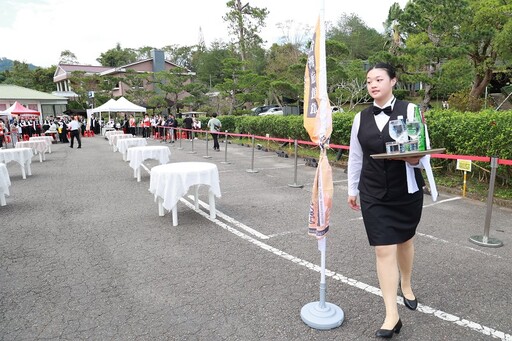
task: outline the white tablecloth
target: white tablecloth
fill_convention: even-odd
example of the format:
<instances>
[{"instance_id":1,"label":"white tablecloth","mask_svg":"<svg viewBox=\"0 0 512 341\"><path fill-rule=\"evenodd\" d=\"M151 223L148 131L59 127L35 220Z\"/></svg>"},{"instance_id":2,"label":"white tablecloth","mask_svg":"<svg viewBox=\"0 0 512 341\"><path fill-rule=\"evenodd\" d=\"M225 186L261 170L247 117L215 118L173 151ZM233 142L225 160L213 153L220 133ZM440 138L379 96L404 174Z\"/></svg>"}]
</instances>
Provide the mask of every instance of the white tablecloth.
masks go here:
<instances>
[{"instance_id":1,"label":"white tablecloth","mask_svg":"<svg viewBox=\"0 0 512 341\"><path fill-rule=\"evenodd\" d=\"M47 141L48 145L48 152L51 153L51 146L54 140L55 139L51 136L38 136L34 137L30 137L29 140L30 141Z\"/></svg>"},{"instance_id":2,"label":"white tablecloth","mask_svg":"<svg viewBox=\"0 0 512 341\"><path fill-rule=\"evenodd\" d=\"M154 159L158 160L160 164L165 164L169 162L169 158L171 153L169 148L165 146L142 146L138 147L132 147L128 149L127 154L127 160L130 161L129 166L135 170L137 170L144 161L148 159Z\"/></svg>"},{"instance_id":3,"label":"white tablecloth","mask_svg":"<svg viewBox=\"0 0 512 341\"><path fill-rule=\"evenodd\" d=\"M6 205L5 196L10 194L9 191L9 187L11 184L7 168L5 164L1 163L0 164L0 206L4 206Z\"/></svg>"},{"instance_id":4,"label":"white tablecloth","mask_svg":"<svg viewBox=\"0 0 512 341\"><path fill-rule=\"evenodd\" d=\"M45 140L31 140L27 141L21 141L17 142L16 147L17 148L32 148L34 152L41 153L41 154L47 151L49 146L52 143L50 143Z\"/></svg>"},{"instance_id":5,"label":"white tablecloth","mask_svg":"<svg viewBox=\"0 0 512 341\"><path fill-rule=\"evenodd\" d=\"M4 149L0 150L0 161L6 164L12 161L16 162L21 165L22 175L23 179L26 179L26 175L31 175L31 171L30 166L32 158L34 154L32 148L16 148L12 149Z\"/></svg>"},{"instance_id":6,"label":"white tablecloth","mask_svg":"<svg viewBox=\"0 0 512 341\"><path fill-rule=\"evenodd\" d=\"M124 134L124 131L122 130L113 130L105 133L105 137L109 142L109 144L113 144L111 142L111 138L113 135L117 135Z\"/></svg>"},{"instance_id":7,"label":"white tablecloth","mask_svg":"<svg viewBox=\"0 0 512 341\"><path fill-rule=\"evenodd\" d=\"M147 142L145 138L132 138L130 139L121 139L117 141L116 146L118 151L123 154L123 160L127 160L126 159L127 150L131 147L142 146L146 146Z\"/></svg>"},{"instance_id":8,"label":"white tablecloth","mask_svg":"<svg viewBox=\"0 0 512 341\"><path fill-rule=\"evenodd\" d=\"M168 210L172 210L182 196L186 194L191 186L198 185L209 185L209 191L217 197L221 197L221 193L219 181L219 176L217 167L214 163L200 162L179 162L177 163L167 164L154 167L151 170L149 191L155 196L155 201L158 197L162 198L162 206Z\"/></svg>"},{"instance_id":9,"label":"white tablecloth","mask_svg":"<svg viewBox=\"0 0 512 341\"><path fill-rule=\"evenodd\" d=\"M131 134L115 134L117 135L113 135L110 137L111 145L113 146L113 150L115 153L116 149L117 141L123 139L131 139L135 137Z\"/></svg>"},{"instance_id":10,"label":"white tablecloth","mask_svg":"<svg viewBox=\"0 0 512 341\"><path fill-rule=\"evenodd\" d=\"M101 130L101 135L106 136L106 133L111 131L115 131L115 128L111 127L102 127Z\"/></svg>"}]
</instances>

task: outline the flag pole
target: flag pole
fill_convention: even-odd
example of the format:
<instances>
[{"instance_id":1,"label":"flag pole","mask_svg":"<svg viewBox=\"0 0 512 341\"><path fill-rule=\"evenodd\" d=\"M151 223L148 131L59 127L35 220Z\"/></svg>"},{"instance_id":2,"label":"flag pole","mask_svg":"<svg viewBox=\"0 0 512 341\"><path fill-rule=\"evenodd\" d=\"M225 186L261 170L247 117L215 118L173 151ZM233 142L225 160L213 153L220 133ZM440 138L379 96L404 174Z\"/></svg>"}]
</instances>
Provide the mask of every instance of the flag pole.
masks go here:
<instances>
[{"instance_id":1,"label":"flag pole","mask_svg":"<svg viewBox=\"0 0 512 341\"><path fill-rule=\"evenodd\" d=\"M321 276L319 290L320 288L319 301L309 303L303 306L301 310L301 317L304 323L312 328L320 330L329 330L340 326L344 320L344 313L342 309L336 305L328 302L326 302L326 258L327 236L325 236L317 241L319 251L321 255L321 267L320 272Z\"/></svg>"},{"instance_id":2,"label":"flag pole","mask_svg":"<svg viewBox=\"0 0 512 341\"><path fill-rule=\"evenodd\" d=\"M318 249L321 255L320 284L320 296L319 301L308 303L301 308L301 317L304 323L312 328L322 330L332 329L340 326L344 319L344 313L342 309L331 303L326 302L326 262L327 234L329 227L329 217L332 204L333 185L332 180L332 170L328 162L326 151L332 130L332 115L327 90L325 43L324 0L322 5L312 42L312 46L308 56L305 73L304 114L304 125L313 142L317 143L320 148L320 156L313 186L312 199L309 216L309 233L317 237Z\"/></svg>"}]
</instances>

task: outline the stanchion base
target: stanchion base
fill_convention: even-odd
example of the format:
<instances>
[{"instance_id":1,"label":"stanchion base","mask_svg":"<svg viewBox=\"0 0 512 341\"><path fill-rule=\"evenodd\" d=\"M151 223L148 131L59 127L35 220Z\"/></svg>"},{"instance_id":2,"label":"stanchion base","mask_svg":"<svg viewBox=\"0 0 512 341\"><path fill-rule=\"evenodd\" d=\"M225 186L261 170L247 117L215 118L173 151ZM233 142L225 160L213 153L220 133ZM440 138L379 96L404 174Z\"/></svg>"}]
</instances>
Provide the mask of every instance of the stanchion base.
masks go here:
<instances>
[{"instance_id":1,"label":"stanchion base","mask_svg":"<svg viewBox=\"0 0 512 341\"><path fill-rule=\"evenodd\" d=\"M251 173L257 173L260 171L253 169L247 169L246 172Z\"/></svg>"},{"instance_id":2,"label":"stanchion base","mask_svg":"<svg viewBox=\"0 0 512 341\"><path fill-rule=\"evenodd\" d=\"M209 156L203 156L203 158L209 159L213 157L211 156L207 155Z\"/></svg>"},{"instance_id":3,"label":"stanchion base","mask_svg":"<svg viewBox=\"0 0 512 341\"><path fill-rule=\"evenodd\" d=\"M490 247L495 248L503 246L503 242L495 238L489 238L491 237L484 238L484 236L482 235L477 235L469 237L469 241L475 244L486 247Z\"/></svg>"},{"instance_id":4,"label":"stanchion base","mask_svg":"<svg viewBox=\"0 0 512 341\"><path fill-rule=\"evenodd\" d=\"M338 327L343 323L344 317L344 313L342 309L335 305L327 302L325 304L325 308L322 309L320 306L320 302L316 301L307 304L302 307L301 312L301 317L304 323L312 328L321 330L325 330L332 329Z\"/></svg>"},{"instance_id":5,"label":"stanchion base","mask_svg":"<svg viewBox=\"0 0 512 341\"><path fill-rule=\"evenodd\" d=\"M219 163L224 164L231 164L231 162L226 161L222 161Z\"/></svg>"},{"instance_id":6,"label":"stanchion base","mask_svg":"<svg viewBox=\"0 0 512 341\"><path fill-rule=\"evenodd\" d=\"M198 152L194 151L189 151L188 154L195 154Z\"/></svg>"},{"instance_id":7,"label":"stanchion base","mask_svg":"<svg viewBox=\"0 0 512 341\"><path fill-rule=\"evenodd\" d=\"M181 147L176 148L179 150L183 150L185 148Z\"/></svg>"},{"instance_id":8,"label":"stanchion base","mask_svg":"<svg viewBox=\"0 0 512 341\"><path fill-rule=\"evenodd\" d=\"M303 185L293 184L288 184L289 187L296 188L301 188L305 187Z\"/></svg>"}]
</instances>

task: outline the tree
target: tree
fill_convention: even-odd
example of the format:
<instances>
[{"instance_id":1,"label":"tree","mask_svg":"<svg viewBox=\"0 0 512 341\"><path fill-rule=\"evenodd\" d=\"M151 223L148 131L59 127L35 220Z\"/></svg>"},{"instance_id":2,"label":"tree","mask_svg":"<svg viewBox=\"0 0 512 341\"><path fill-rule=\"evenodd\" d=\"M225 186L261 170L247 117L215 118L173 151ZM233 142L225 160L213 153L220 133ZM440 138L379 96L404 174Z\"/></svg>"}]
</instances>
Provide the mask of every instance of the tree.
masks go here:
<instances>
[{"instance_id":1,"label":"tree","mask_svg":"<svg viewBox=\"0 0 512 341\"><path fill-rule=\"evenodd\" d=\"M464 52L460 45L460 24L468 12L467 0L413 0L407 3L403 12L399 17L399 24L407 38L405 42L405 48L400 48L401 59L403 63L405 74L402 79L411 81L422 82L424 86L424 97L422 103L424 109L430 106L431 92L439 79L438 75L443 61L460 56Z\"/></svg>"},{"instance_id":2,"label":"tree","mask_svg":"<svg viewBox=\"0 0 512 341\"><path fill-rule=\"evenodd\" d=\"M123 49L119 43L117 43L116 47L105 52L100 54L100 57L96 59L100 64L104 66L117 67L135 62L137 59L137 53L130 49Z\"/></svg>"},{"instance_id":3,"label":"tree","mask_svg":"<svg viewBox=\"0 0 512 341\"><path fill-rule=\"evenodd\" d=\"M162 71L154 73L155 94L164 99L170 108L176 113L182 105L180 96L183 94L185 84L190 80L191 76L189 72L184 68L178 66L167 71Z\"/></svg>"},{"instance_id":4,"label":"tree","mask_svg":"<svg viewBox=\"0 0 512 341\"><path fill-rule=\"evenodd\" d=\"M11 69L3 72L3 83L8 84L12 84L36 90L44 92L50 92L55 90L55 86L53 82L53 76L55 72L55 66L47 68L37 68L33 70L30 68L29 64L22 62L14 61Z\"/></svg>"},{"instance_id":5,"label":"tree","mask_svg":"<svg viewBox=\"0 0 512 341\"><path fill-rule=\"evenodd\" d=\"M469 10L461 24L461 31L460 38L466 47L468 56L471 60L475 71L474 78L470 94L471 97L478 98L484 93L485 89L490 82L494 71L498 69L498 60L503 68L510 67L510 58L512 55L512 2L509 0L469 0Z\"/></svg>"},{"instance_id":6,"label":"tree","mask_svg":"<svg viewBox=\"0 0 512 341\"><path fill-rule=\"evenodd\" d=\"M343 14L339 19L336 26L331 27L326 33L326 39L331 40L338 41L344 44L348 50L348 57L351 59L360 59L364 60L368 59L371 55L384 49L386 42L385 36L383 36L374 29L370 28L355 14L347 15Z\"/></svg>"},{"instance_id":7,"label":"tree","mask_svg":"<svg viewBox=\"0 0 512 341\"><path fill-rule=\"evenodd\" d=\"M60 55L59 64L80 64L77 59L76 55L72 52L69 50L63 50Z\"/></svg>"},{"instance_id":8,"label":"tree","mask_svg":"<svg viewBox=\"0 0 512 341\"><path fill-rule=\"evenodd\" d=\"M193 69L197 75L197 79L207 85L210 90L220 84L224 82L224 75L222 69L222 61L228 58L233 58L234 54L223 42L214 42L208 50L204 51L195 51L193 59Z\"/></svg>"},{"instance_id":9,"label":"tree","mask_svg":"<svg viewBox=\"0 0 512 341\"><path fill-rule=\"evenodd\" d=\"M193 54L197 46L187 46L171 45L167 45L162 50L164 51L166 59L179 66L185 68L189 70L193 70Z\"/></svg>"},{"instance_id":10,"label":"tree","mask_svg":"<svg viewBox=\"0 0 512 341\"><path fill-rule=\"evenodd\" d=\"M262 40L259 34L260 29L265 26L265 20L269 12L266 8L261 8L250 6L249 3L242 5L240 0L231 0L225 4L229 8L229 12L222 19L227 22L230 33L235 36L235 43L238 47L238 51L242 62L246 62L248 50L256 46L261 45Z\"/></svg>"},{"instance_id":11,"label":"tree","mask_svg":"<svg viewBox=\"0 0 512 341\"><path fill-rule=\"evenodd\" d=\"M299 50L306 54L307 50L307 44L311 38L310 36L311 28L309 25L301 24L297 24L292 20L287 20L282 23L278 23L276 26L281 30L282 34L278 42L283 45L290 44L294 46Z\"/></svg>"},{"instance_id":12,"label":"tree","mask_svg":"<svg viewBox=\"0 0 512 341\"><path fill-rule=\"evenodd\" d=\"M338 82L331 84L330 91L332 94L331 98L335 98L337 107L345 103L349 103L349 110L352 110L357 104L365 102L368 100L368 93L366 89L366 74L363 61L359 60L352 60L342 63L342 72L344 76Z\"/></svg>"}]
</instances>

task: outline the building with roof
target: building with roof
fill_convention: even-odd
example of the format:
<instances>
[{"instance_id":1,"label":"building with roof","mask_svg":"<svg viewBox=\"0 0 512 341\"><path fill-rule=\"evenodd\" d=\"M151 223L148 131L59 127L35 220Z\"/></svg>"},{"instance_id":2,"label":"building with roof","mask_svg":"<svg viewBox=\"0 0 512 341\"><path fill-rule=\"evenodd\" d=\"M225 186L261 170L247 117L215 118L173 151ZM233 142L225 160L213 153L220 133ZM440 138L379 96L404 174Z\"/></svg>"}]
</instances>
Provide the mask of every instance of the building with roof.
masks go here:
<instances>
[{"instance_id":1,"label":"building with roof","mask_svg":"<svg viewBox=\"0 0 512 341\"><path fill-rule=\"evenodd\" d=\"M43 118L47 116L54 116L61 115L67 108L68 99L64 97L59 96L15 85L7 84L0 84L0 111L4 111L17 101L29 109L35 110L41 113Z\"/></svg>"},{"instance_id":2,"label":"building with roof","mask_svg":"<svg viewBox=\"0 0 512 341\"><path fill-rule=\"evenodd\" d=\"M72 89L71 79L73 72L82 72L86 75L110 76L120 78L124 78L128 72L147 73L152 73L169 70L179 66L169 61L165 60L165 56L163 51L155 49L151 51L151 58L146 59L118 67L111 67L84 65L68 64L58 64L54 76L54 82L58 90L52 93L69 98L79 97ZM111 91L111 97L118 97L125 96L130 89L128 85L121 81ZM150 83L140 84L146 91L155 91L154 84ZM187 96L189 94L183 91L179 96L180 99ZM187 73L192 76L192 72Z\"/></svg>"}]
</instances>

